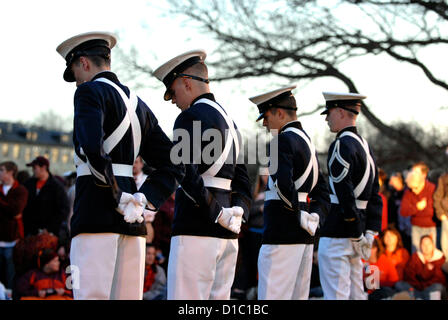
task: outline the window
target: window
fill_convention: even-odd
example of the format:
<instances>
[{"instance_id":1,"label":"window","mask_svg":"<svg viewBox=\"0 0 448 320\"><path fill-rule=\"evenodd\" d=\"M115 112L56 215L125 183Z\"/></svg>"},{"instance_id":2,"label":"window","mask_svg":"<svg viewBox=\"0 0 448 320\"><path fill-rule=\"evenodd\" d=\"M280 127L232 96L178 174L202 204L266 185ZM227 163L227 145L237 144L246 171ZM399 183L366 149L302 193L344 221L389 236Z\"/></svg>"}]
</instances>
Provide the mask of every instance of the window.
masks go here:
<instances>
[{"instance_id":1,"label":"window","mask_svg":"<svg viewBox=\"0 0 448 320\"><path fill-rule=\"evenodd\" d=\"M30 147L26 147L24 151L24 158L27 163L31 161L31 149Z\"/></svg>"},{"instance_id":2,"label":"window","mask_svg":"<svg viewBox=\"0 0 448 320\"><path fill-rule=\"evenodd\" d=\"M14 159L18 159L20 154L20 146L19 144L15 144L13 147L12 153L13 151L13 157Z\"/></svg>"},{"instance_id":3,"label":"window","mask_svg":"<svg viewBox=\"0 0 448 320\"><path fill-rule=\"evenodd\" d=\"M51 161L52 163L56 163L58 161L59 153L59 149L55 148L52 148L51 153Z\"/></svg>"},{"instance_id":4,"label":"window","mask_svg":"<svg viewBox=\"0 0 448 320\"><path fill-rule=\"evenodd\" d=\"M3 157L8 157L9 151L9 144L7 143L3 143L2 146L2 153Z\"/></svg>"}]
</instances>

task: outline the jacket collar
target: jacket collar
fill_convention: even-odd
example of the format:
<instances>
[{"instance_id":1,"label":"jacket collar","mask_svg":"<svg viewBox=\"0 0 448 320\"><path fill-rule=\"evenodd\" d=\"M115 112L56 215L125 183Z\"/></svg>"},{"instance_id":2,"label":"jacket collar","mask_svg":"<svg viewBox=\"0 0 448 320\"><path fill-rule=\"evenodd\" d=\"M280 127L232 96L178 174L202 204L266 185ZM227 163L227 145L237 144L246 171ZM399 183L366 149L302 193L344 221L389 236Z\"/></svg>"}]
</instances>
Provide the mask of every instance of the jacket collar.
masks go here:
<instances>
[{"instance_id":1,"label":"jacket collar","mask_svg":"<svg viewBox=\"0 0 448 320\"><path fill-rule=\"evenodd\" d=\"M191 106L192 106L198 101L203 98L209 99L210 100L216 102L216 101L213 94L211 93L207 93L203 94L194 99L190 105Z\"/></svg>"},{"instance_id":2,"label":"jacket collar","mask_svg":"<svg viewBox=\"0 0 448 320\"><path fill-rule=\"evenodd\" d=\"M98 73L93 77L91 81L93 81L99 78L105 78L109 80L110 80L115 83L119 83L118 77L113 72L106 70L107 71L102 71Z\"/></svg>"},{"instance_id":3,"label":"jacket collar","mask_svg":"<svg viewBox=\"0 0 448 320\"><path fill-rule=\"evenodd\" d=\"M427 262L431 262L439 260L443 257L443 252L436 248L435 247L433 255L430 261ZM425 264L425 260L422 252L420 251L418 251L417 254L422 263Z\"/></svg>"},{"instance_id":4,"label":"jacket collar","mask_svg":"<svg viewBox=\"0 0 448 320\"><path fill-rule=\"evenodd\" d=\"M347 131L354 132L352 133L358 134L356 126L351 126L347 127L343 129L337 133L336 138L338 138L343 133Z\"/></svg>"},{"instance_id":5,"label":"jacket collar","mask_svg":"<svg viewBox=\"0 0 448 320\"><path fill-rule=\"evenodd\" d=\"M10 189L11 190L17 188L19 185L18 181L16 180L15 179ZM0 185L0 193L3 194L3 188L4 184L2 182Z\"/></svg>"},{"instance_id":6,"label":"jacket collar","mask_svg":"<svg viewBox=\"0 0 448 320\"><path fill-rule=\"evenodd\" d=\"M290 127L295 128L302 130L303 130L301 123L299 120L294 120L287 123L280 129L279 133L283 132L285 130Z\"/></svg>"}]
</instances>

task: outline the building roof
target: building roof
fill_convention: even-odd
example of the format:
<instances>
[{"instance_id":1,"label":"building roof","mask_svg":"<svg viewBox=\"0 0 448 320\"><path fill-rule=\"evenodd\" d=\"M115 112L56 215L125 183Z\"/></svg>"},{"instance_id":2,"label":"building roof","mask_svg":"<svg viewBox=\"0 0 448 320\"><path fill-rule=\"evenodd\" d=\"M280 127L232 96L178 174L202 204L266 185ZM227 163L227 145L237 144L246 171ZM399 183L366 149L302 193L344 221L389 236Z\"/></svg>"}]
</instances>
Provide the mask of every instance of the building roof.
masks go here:
<instances>
[{"instance_id":1,"label":"building roof","mask_svg":"<svg viewBox=\"0 0 448 320\"><path fill-rule=\"evenodd\" d=\"M6 142L27 144L40 145L51 145L58 146L73 147L73 143L72 138L73 132L66 132L54 130L50 130L37 126L25 125L20 123L4 122L0 122L0 142Z\"/></svg>"}]
</instances>

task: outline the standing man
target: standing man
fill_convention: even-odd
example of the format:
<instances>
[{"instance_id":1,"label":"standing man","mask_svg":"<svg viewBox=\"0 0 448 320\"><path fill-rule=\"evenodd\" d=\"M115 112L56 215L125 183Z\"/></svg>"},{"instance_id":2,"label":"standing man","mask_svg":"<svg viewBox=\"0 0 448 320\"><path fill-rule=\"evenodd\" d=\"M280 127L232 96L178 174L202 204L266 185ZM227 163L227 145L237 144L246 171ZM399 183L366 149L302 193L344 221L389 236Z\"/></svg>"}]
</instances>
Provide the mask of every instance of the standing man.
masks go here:
<instances>
[{"instance_id":1,"label":"standing man","mask_svg":"<svg viewBox=\"0 0 448 320\"><path fill-rule=\"evenodd\" d=\"M324 112L331 132L337 133L336 138L329 148L327 165L329 177L331 208L327 219L322 228L318 251L319 273L325 299L336 300L345 300L349 299L362 300L368 298L364 292L363 277L363 265L361 259L368 260L374 236L380 231L382 219L382 201L379 195L378 171L371 151L366 140L357 133L356 120L361 108L361 100L367 97L362 95L353 93L341 93L323 92L326 102L326 108Z\"/></svg>"},{"instance_id":2,"label":"standing man","mask_svg":"<svg viewBox=\"0 0 448 320\"><path fill-rule=\"evenodd\" d=\"M204 62L206 54L202 49L184 53L170 60L155 70L154 75L166 85L164 99L176 104L182 111L175 121L174 130L174 140L179 139L173 153L173 158L179 158L179 150L183 155L177 161L184 163L186 168L185 178L176 193L175 202L175 215L173 223L171 245L168 268L168 299L229 299L231 287L234 277L238 248L238 239L243 214L247 217L251 199L249 179L245 165L237 163L240 143L236 125L221 105L217 103L209 88L208 69ZM206 143L211 137L214 143ZM214 146L211 152L210 145Z\"/></svg>"},{"instance_id":3,"label":"standing man","mask_svg":"<svg viewBox=\"0 0 448 320\"><path fill-rule=\"evenodd\" d=\"M42 156L38 156L31 162L26 165L32 167L33 177L29 179L24 183L28 191L28 201L23 213L24 227L25 236L38 234L40 230L46 229L49 232L60 238L60 240L67 238L67 226L62 222L67 221L70 212L69 201L64 185L50 173L50 164L48 159ZM65 243L59 243L62 245Z\"/></svg>"},{"instance_id":4,"label":"standing man","mask_svg":"<svg viewBox=\"0 0 448 320\"><path fill-rule=\"evenodd\" d=\"M413 253L417 252L420 247L420 240L422 236L430 235L436 245L436 237L437 233L436 224L433 219L434 215L434 203L433 199L436 187L426 178L429 171L428 166L423 162L416 162L412 167L406 178L407 189L405 189L401 203L400 210L400 214L404 217L411 217L411 230L412 252Z\"/></svg>"},{"instance_id":5,"label":"standing man","mask_svg":"<svg viewBox=\"0 0 448 320\"><path fill-rule=\"evenodd\" d=\"M23 238L24 234L22 218L22 213L27 202L28 191L24 186L20 185L15 178L17 174L17 166L14 162L8 161L0 163L0 282L4 283L8 289L13 289L13 282L15 274L15 270L13 258L13 253L17 240Z\"/></svg>"},{"instance_id":6,"label":"standing man","mask_svg":"<svg viewBox=\"0 0 448 320\"><path fill-rule=\"evenodd\" d=\"M184 173L183 165L173 165L169 156L172 144L160 127L156 118L147 105L125 86L120 83L116 75L110 71L111 51L117 40L113 34L101 32L91 32L75 36L61 43L56 50L66 60L65 81L76 82L77 88L74 99L74 129L75 163L77 167L76 193L71 228L72 239L70 257L72 265L73 278L77 275L77 285L74 289L74 299L142 299L145 258L145 236L146 232L143 216L144 210L157 210L176 188L176 181L182 180ZM133 164L138 154L155 169L150 180L146 180L138 191L132 173Z\"/></svg>"},{"instance_id":7,"label":"standing man","mask_svg":"<svg viewBox=\"0 0 448 320\"><path fill-rule=\"evenodd\" d=\"M448 173L444 173L439 177L437 187L434 193L433 197L434 203L434 207L437 217L441 222L441 248L444 255L448 261ZM448 264L444 266L447 268Z\"/></svg>"},{"instance_id":8,"label":"standing man","mask_svg":"<svg viewBox=\"0 0 448 320\"><path fill-rule=\"evenodd\" d=\"M277 168L276 173L270 169L264 205L264 227L262 243L258 259L258 271L259 275L258 292L258 300L306 300L309 296L313 254L316 230L327 214L330 206L328 188L320 172L315 146L298 121L296 113L297 108L295 98L291 92L296 85L268 92L249 99L258 106L260 114L257 121L263 119L263 126L270 130L274 137L270 144L278 147L278 152L271 153L270 168ZM273 158L273 154L278 154L278 159Z\"/></svg>"}]
</instances>

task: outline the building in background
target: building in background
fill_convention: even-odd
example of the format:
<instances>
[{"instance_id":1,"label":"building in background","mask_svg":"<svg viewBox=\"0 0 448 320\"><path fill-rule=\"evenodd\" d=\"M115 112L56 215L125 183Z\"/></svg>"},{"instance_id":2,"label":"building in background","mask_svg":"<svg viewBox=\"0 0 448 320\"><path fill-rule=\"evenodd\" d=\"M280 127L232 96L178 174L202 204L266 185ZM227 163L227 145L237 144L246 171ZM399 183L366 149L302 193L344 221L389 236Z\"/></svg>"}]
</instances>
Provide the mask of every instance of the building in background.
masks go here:
<instances>
[{"instance_id":1,"label":"building in background","mask_svg":"<svg viewBox=\"0 0 448 320\"><path fill-rule=\"evenodd\" d=\"M18 166L20 170L27 170L26 164L36 157L40 155L47 157L50 162L50 169L53 174L62 175L66 172L75 170L73 159L73 152L72 132L65 132L45 129L41 127L25 125L24 124L8 122L0 122L0 160L4 161L9 160L14 161Z\"/></svg>"}]
</instances>

